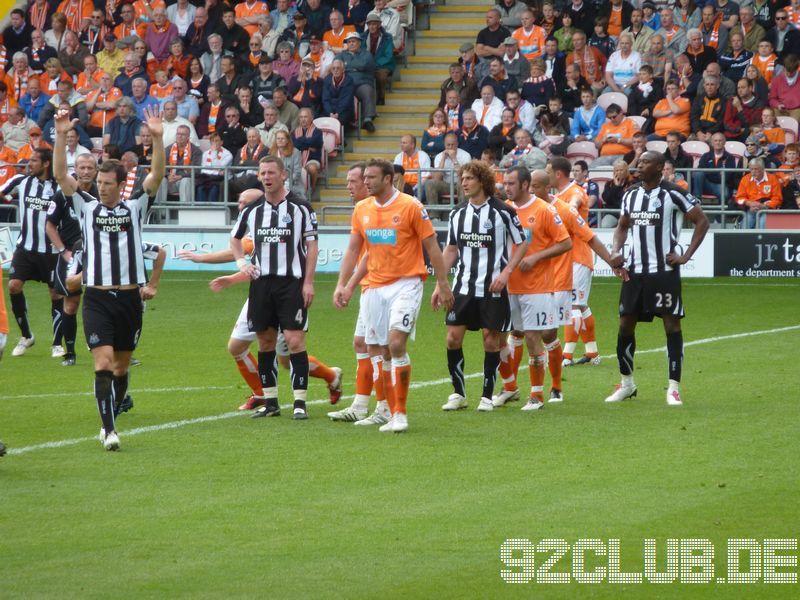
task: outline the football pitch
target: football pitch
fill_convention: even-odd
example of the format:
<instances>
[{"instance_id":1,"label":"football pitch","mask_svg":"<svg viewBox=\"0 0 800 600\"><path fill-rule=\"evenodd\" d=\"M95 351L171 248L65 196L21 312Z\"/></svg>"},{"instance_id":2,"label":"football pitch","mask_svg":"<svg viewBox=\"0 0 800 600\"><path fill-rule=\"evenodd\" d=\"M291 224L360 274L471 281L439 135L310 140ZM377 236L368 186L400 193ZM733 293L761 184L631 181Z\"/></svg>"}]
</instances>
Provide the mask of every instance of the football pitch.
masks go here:
<instances>
[{"instance_id":1,"label":"football pitch","mask_svg":"<svg viewBox=\"0 0 800 600\"><path fill-rule=\"evenodd\" d=\"M430 311L430 281L410 352L413 368L408 434L397 435L330 421L325 384L312 378L308 422L291 421L289 409L280 418L252 420L235 410L248 393L225 346L247 290L242 286L214 294L207 290L210 273L166 272L155 300L148 302L143 333L130 378L135 408L118 419L122 451L104 452L96 438L100 423L92 393L93 372L80 327L78 365L67 369L49 355L49 302L43 285L25 286L36 344L24 357L10 357L19 334L15 323L0 368L0 436L10 451L0 462L0 598L93 598L97 597L490 598L500 597L619 598L799 598L797 541L800 529L800 423L797 349L800 345L797 283L777 280L685 280L683 407L667 407L665 340L661 323L641 324L637 332L636 377L639 397L613 406L602 402L619 378L615 356L618 281L598 278L591 292L602 364L565 368L564 403L533 413L521 412L519 401L490 413L477 413L483 357L478 334L468 334L465 346L469 409L447 414L439 409L451 392L446 365L444 314ZM343 408L353 394L355 359L350 343L358 306L339 312L332 307L333 277L318 276L308 341L309 353L345 370ZM729 540L750 540L736 570L729 563ZM291 403L288 371L280 371L281 403ZM654 566L643 550L651 538L657 552ZM735 571L749 576L755 583L734 586ZM520 370L520 388L528 389L528 375ZM767 585L766 580L792 579L795 583ZM620 584L625 575L643 582Z\"/></svg>"}]
</instances>

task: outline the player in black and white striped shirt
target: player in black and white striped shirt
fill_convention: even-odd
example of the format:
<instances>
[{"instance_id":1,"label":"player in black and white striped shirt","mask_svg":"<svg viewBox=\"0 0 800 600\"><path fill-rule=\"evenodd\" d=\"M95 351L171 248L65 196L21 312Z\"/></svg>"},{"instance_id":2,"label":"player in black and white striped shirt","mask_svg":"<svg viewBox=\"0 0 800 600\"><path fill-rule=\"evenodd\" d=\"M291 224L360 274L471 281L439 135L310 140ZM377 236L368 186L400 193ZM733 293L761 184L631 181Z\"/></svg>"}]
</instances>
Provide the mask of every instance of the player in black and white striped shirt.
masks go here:
<instances>
[{"instance_id":1,"label":"player in black and white striped shirt","mask_svg":"<svg viewBox=\"0 0 800 600\"><path fill-rule=\"evenodd\" d=\"M449 215L448 239L443 253L445 266L448 271L455 263L456 270L453 288L455 303L446 316L448 365L454 390L442 408L447 411L461 409L467 406L464 379L463 340L467 329L473 331L482 330L485 354L483 390L478 410L491 412L493 391L500 359L500 343L501 333L509 330L511 325L510 309L506 286L509 276L523 257L529 245L514 209L493 196L495 185L494 172L481 161L473 161L458 169L461 185L468 200L455 208Z\"/></svg>"},{"instance_id":2,"label":"player in black and white striped shirt","mask_svg":"<svg viewBox=\"0 0 800 600\"><path fill-rule=\"evenodd\" d=\"M0 187L0 200L16 192L19 210L18 214L21 226L9 273L9 292L12 311L21 331L22 337L12 352L12 356L21 356L36 342L27 318L27 305L23 290L25 282L31 280L47 283L50 289L53 328L52 357L59 357L65 354L61 345L63 300L53 288L52 273L56 263L56 256L45 231L47 211L51 200L58 189L52 175L52 155L50 149L38 149L33 151L28 166L30 175L19 174L13 177Z\"/></svg>"},{"instance_id":3,"label":"player in black and white striped shirt","mask_svg":"<svg viewBox=\"0 0 800 600\"><path fill-rule=\"evenodd\" d=\"M248 309L248 323L250 330L256 332L259 344L258 366L266 404L255 412L254 417L279 416L277 378L276 345L278 328L282 329L290 354L290 369L294 394L293 419L307 419L306 405L309 365L305 344L305 329L308 309L314 298L313 282L318 251L316 215L308 202L287 198L285 182L288 175L280 158L268 156L260 159L258 176L265 191L264 197L247 206L240 214L231 232L231 249L241 271L251 276ZM242 240L249 231L252 236L254 247L252 262L245 259Z\"/></svg>"},{"instance_id":4,"label":"player in black and white striped shirt","mask_svg":"<svg viewBox=\"0 0 800 600\"><path fill-rule=\"evenodd\" d=\"M83 310L84 332L94 360L95 374L95 395L103 425L101 440L106 450L118 450L120 441L115 430L114 409L115 398L122 399L126 395L130 357L138 342L142 324L143 301L155 296L155 289L148 286L142 246L141 230L148 207L154 198L163 179L165 162L162 119L156 109L145 110L146 122L153 138L153 158L150 172L144 181L142 195L123 202L120 195L126 180L126 169L118 160L107 160L100 166L97 181L99 200L79 189L75 180L66 174L66 134L73 125L66 110L59 110L55 119L56 135L53 162L55 176L65 196L71 197L74 209L81 219L84 245L83 264L83 279L86 286Z\"/></svg>"},{"instance_id":5,"label":"player in black and white striped shirt","mask_svg":"<svg viewBox=\"0 0 800 600\"><path fill-rule=\"evenodd\" d=\"M635 329L638 321L652 321L655 315L662 318L667 340L669 380L666 404L673 406L682 405L679 388L683 354L681 319L684 315L679 268L688 261L702 243L709 226L708 220L695 197L671 183L661 181L665 159L661 153L644 152L639 160L639 172L641 183L628 190L623 197L620 217L614 236L612 255L620 253L630 233L630 253L626 268L630 277L623 281L620 297L620 321L617 345L617 354L622 380L613 394L606 398L606 402L617 402L636 395L637 390L633 377L633 367L635 348ZM682 255L678 253L678 242L684 214L694 226L691 242Z\"/></svg>"}]
</instances>

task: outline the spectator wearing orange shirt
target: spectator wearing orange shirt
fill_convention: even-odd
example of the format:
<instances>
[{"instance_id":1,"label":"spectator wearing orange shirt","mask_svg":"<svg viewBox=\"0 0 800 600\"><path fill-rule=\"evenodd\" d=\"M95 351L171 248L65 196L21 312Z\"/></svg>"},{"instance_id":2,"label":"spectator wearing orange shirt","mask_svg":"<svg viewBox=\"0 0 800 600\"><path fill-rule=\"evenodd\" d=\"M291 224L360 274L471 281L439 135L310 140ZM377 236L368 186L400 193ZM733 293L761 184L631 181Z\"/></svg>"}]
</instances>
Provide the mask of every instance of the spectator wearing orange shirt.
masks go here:
<instances>
[{"instance_id":1,"label":"spectator wearing orange shirt","mask_svg":"<svg viewBox=\"0 0 800 600\"><path fill-rule=\"evenodd\" d=\"M95 55L89 55L84 58L84 63L85 69L78 76L75 89L82 95L87 95L100 87L99 81L104 72L98 67Z\"/></svg>"},{"instance_id":2,"label":"spectator wearing orange shirt","mask_svg":"<svg viewBox=\"0 0 800 600\"><path fill-rule=\"evenodd\" d=\"M344 40L348 33L355 32L355 27L352 25L344 25L344 18L342 13L335 9L330 12L329 20L331 28L323 34L323 41L327 48L336 54L341 53L345 48Z\"/></svg>"},{"instance_id":3,"label":"spectator wearing orange shirt","mask_svg":"<svg viewBox=\"0 0 800 600\"><path fill-rule=\"evenodd\" d=\"M621 158L633 148L633 136L637 129L635 122L627 118L619 105L612 103L606 109L606 121L601 128L599 133L595 139L595 144L600 152L600 157L593 162L592 167L613 165L616 160Z\"/></svg>"},{"instance_id":4,"label":"spectator wearing orange shirt","mask_svg":"<svg viewBox=\"0 0 800 600\"><path fill-rule=\"evenodd\" d=\"M17 163L27 163L30 159L34 151L35 151L41 148L52 149L51 145L44 141L42 137L42 131L38 126L34 126L28 131L30 139L29 142L21 148L17 154Z\"/></svg>"},{"instance_id":5,"label":"spectator wearing orange shirt","mask_svg":"<svg viewBox=\"0 0 800 600\"><path fill-rule=\"evenodd\" d=\"M778 56L773 51L773 47L771 42L767 40L761 40L758 45L758 52L752 59L750 63L754 65L766 82L769 85L775 73L775 67Z\"/></svg>"},{"instance_id":6,"label":"spectator wearing orange shirt","mask_svg":"<svg viewBox=\"0 0 800 600\"><path fill-rule=\"evenodd\" d=\"M745 228L764 228L764 217L759 214L766 209L778 209L783 201L780 181L775 174L766 172L764 161L760 158L754 158L749 161L750 175L743 177L739 185L736 195L736 204L745 211Z\"/></svg>"},{"instance_id":7,"label":"spectator wearing orange shirt","mask_svg":"<svg viewBox=\"0 0 800 600\"><path fill-rule=\"evenodd\" d=\"M572 36L574 51L568 54L566 60L566 66L568 67L574 63L579 65L582 77L588 82L594 91L598 94L602 92L606 85L605 78L606 58L601 51L594 47L587 45L587 38L585 32L581 31L576 31Z\"/></svg>"},{"instance_id":8,"label":"spectator wearing orange shirt","mask_svg":"<svg viewBox=\"0 0 800 600\"><path fill-rule=\"evenodd\" d=\"M91 21L91 15L94 8L94 3L90 0L64 0L59 4L56 12L63 13L67 19L67 28L75 32L80 32L87 28Z\"/></svg>"},{"instance_id":9,"label":"spectator wearing orange shirt","mask_svg":"<svg viewBox=\"0 0 800 600\"><path fill-rule=\"evenodd\" d=\"M0 125L4 124L8 119L8 114L10 109L17 106L17 101L10 95L8 86L4 80L0 80Z\"/></svg>"},{"instance_id":10,"label":"spectator wearing orange shirt","mask_svg":"<svg viewBox=\"0 0 800 600\"><path fill-rule=\"evenodd\" d=\"M12 165L17 164L17 153L5 144L5 135L0 131L0 186L18 173Z\"/></svg>"},{"instance_id":11,"label":"spectator wearing orange shirt","mask_svg":"<svg viewBox=\"0 0 800 600\"><path fill-rule=\"evenodd\" d=\"M87 133L93 137L102 137L105 133L107 126L116 114L116 107L118 100L123 97L122 91L118 88L113 86L113 81L110 74L102 73L100 79L99 87L88 94L86 100L86 104L87 110L90 114L87 129Z\"/></svg>"},{"instance_id":12,"label":"spectator wearing orange shirt","mask_svg":"<svg viewBox=\"0 0 800 600\"><path fill-rule=\"evenodd\" d=\"M259 0L246 0L236 5L235 10L235 22L246 30L250 36L257 32L259 28L259 21L261 16L269 13L269 9L266 3Z\"/></svg>"}]
</instances>

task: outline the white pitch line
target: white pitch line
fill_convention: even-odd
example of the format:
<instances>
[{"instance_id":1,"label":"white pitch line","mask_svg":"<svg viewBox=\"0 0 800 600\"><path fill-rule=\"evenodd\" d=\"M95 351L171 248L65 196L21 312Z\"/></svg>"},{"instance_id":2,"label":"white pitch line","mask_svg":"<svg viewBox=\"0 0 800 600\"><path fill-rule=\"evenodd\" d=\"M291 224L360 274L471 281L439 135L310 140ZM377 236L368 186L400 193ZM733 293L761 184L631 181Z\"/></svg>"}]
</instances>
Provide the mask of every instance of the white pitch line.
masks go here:
<instances>
[{"instance_id":1,"label":"white pitch line","mask_svg":"<svg viewBox=\"0 0 800 600\"><path fill-rule=\"evenodd\" d=\"M245 411L234 411L215 415L195 418L136 428L123 432L123 439L137 435L184 427L190 425L212 422L247 415ZM800 324L778 328L718 336L685 342L684 346L692 346L761 335L786 332L800 329ZM8 449L8 455L13 456L40 450L66 447L88 442L97 442L97 436L48 442L19 448L12 448ZM416 389L446 384L450 382L450 377L425 381L413 382L410 387ZM150 391L177 391L184 390L189 391L207 389L229 389L229 387L220 386L214 387L209 386L204 388L156 388L136 390L141 392ZM648 354L666 351L666 346L637 351L636 354ZM481 371L464 376L470 379L484 376ZM329 401L320 399L309 401L309 405L323 404ZM351 395L342 397L341 400L353 399ZM612 358L617 355L606 355L601 358ZM280 408L287 409L293 405L287 404ZM23 398L32 396L16 396L11 398Z\"/></svg>"},{"instance_id":2,"label":"white pitch line","mask_svg":"<svg viewBox=\"0 0 800 600\"><path fill-rule=\"evenodd\" d=\"M184 392L193 391L216 390L232 389L237 386L229 385L231 386L205 386L183 387L139 388L135 389L136 393L161 392ZM32 399L71 396L94 396L94 391L84 391L70 392L63 391L55 393L32 394L9 396L4 396L3 400L18 399Z\"/></svg>"}]
</instances>

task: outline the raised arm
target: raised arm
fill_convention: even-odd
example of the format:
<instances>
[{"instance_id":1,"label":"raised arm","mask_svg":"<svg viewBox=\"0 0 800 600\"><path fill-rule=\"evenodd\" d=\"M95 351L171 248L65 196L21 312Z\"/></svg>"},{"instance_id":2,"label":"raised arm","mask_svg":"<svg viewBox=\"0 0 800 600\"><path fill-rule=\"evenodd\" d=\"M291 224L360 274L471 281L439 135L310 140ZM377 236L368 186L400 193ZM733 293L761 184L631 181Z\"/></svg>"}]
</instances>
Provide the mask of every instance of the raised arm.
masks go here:
<instances>
[{"instance_id":1,"label":"raised arm","mask_svg":"<svg viewBox=\"0 0 800 600\"><path fill-rule=\"evenodd\" d=\"M69 197L73 195L78 188L77 181L67 172L66 149L66 134L79 121L70 119L69 110L63 109L59 109L54 116L55 135L53 153L53 169L54 177L61 189L65 197Z\"/></svg>"},{"instance_id":2,"label":"raised arm","mask_svg":"<svg viewBox=\"0 0 800 600\"><path fill-rule=\"evenodd\" d=\"M163 141L163 124L158 107L151 106L144 109L144 120L148 127L153 139L153 152L150 172L146 177L143 183L143 189L150 196L154 196L157 192L164 178L165 172L165 151Z\"/></svg>"}]
</instances>

